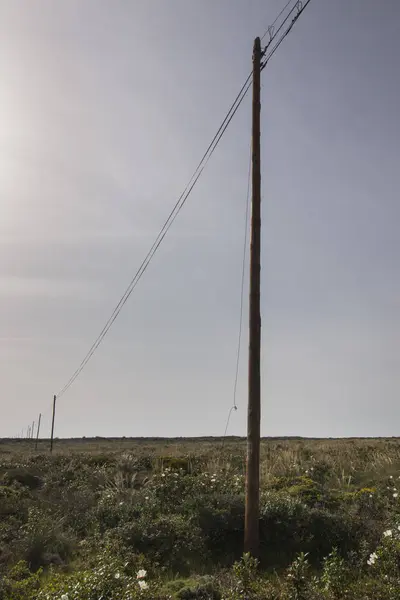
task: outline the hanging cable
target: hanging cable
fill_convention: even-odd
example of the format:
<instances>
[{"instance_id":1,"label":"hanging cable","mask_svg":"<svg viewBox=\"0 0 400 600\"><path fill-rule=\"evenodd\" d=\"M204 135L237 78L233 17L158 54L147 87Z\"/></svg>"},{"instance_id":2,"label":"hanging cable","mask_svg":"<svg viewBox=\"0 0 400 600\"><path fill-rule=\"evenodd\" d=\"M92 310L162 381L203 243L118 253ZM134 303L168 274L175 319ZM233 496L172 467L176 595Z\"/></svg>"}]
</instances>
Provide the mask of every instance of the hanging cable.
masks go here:
<instances>
[{"instance_id":1,"label":"hanging cable","mask_svg":"<svg viewBox=\"0 0 400 600\"><path fill-rule=\"evenodd\" d=\"M307 0L304 4L297 2L293 9L289 14L285 21L286 21L293 11L295 9L299 10L296 15L295 15L290 24L283 34L264 60L261 65L261 71L263 71L267 64L283 41L287 37L291 31L294 25L307 6L308 6L311 0ZM271 44L269 42L263 53L265 57L266 52Z\"/></svg>"},{"instance_id":2,"label":"hanging cable","mask_svg":"<svg viewBox=\"0 0 400 600\"><path fill-rule=\"evenodd\" d=\"M248 170L248 174L247 191L245 207L245 225L243 251L241 283L240 306L240 312L238 334L238 341L236 359L236 365L233 392L233 403L229 411L224 433L222 445L223 447L226 436L232 412L237 410L237 404L236 400L238 379L240 362L240 358L242 334L244 300L246 261L249 217L250 199L251 166L252 154L252 145L250 142L250 150Z\"/></svg>"},{"instance_id":3,"label":"hanging cable","mask_svg":"<svg viewBox=\"0 0 400 600\"><path fill-rule=\"evenodd\" d=\"M252 82L252 73L250 73L236 97L229 110L203 156L192 176L168 217L149 251L105 325L74 373L57 395L59 399L70 387L80 374L106 335L141 278L170 228L179 213L204 170L204 169L237 111L248 91ZM298 2L292 9L281 25L273 34L263 52L263 56L271 44L275 39L289 17L299 4ZM289 29L278 42L271 53L264 62L262 68L265 68L267 62L293 26L295 21L304 9L310 0L307 2L292 22ZM274 25L284 11L286 6L274 21Z\"/></svg>"},{"instance_id":4,"label":"hanging cable","mask_svg":"<svg viewBox=\"0 0 400 600\"><path fill-rule=\"evenodd\" d=\"M271 39L274 34L274 27L275 25L288 7L292 2L294 0L289 0L280 12L274 21L267 29L261 38L261 42L269 32Z\"/></svg>"},{"instance_id":5,"label":"hanging cable","mask_svg":"<svg viewBox=\"0 0 400 600\"><path fill-rule=\"evenodd\" d=\"M172 210L142 263L98 336L76 370L57 395L57 398L61 397L75 381L107 334L112 325L143 275L166 235L182 208L205 168L230 123L247 94L252 83L252 72L247 78L198 165L181 195ZM290 1L286 4L270 27L266 31L262 38L269 32L270 38L262 53L265 58L260 68L263 70L279 46L291 30L294 24L311 0L307 0L304 5L300 1L296 3L275 32L274 27L289 5ZM291 15L297 8L298 12L287 29L269 53L268 50ZM234 402L229 415L225 431L227 431L231 411L237 408L236 401L237 377L236 373L234 389ZM238 365L236 368L238 373Z\"/></svg>"},{"instance_id":6,"label":"hanging cable","mask_svg":"<svg viewBox=\"0 0 400 600\"><path fill-rule=\"evenodd\" d=\"M218 130L203 156L198 166L165 222L156 239L125 292L121 298L107 322L76 370L64 386L57 395L58 399L63 395L76 379L82 371L106 335L141 278L159 247L168 231L178 215L205 168L230 123L244 99L251 85L251 73L246 80Z\"/></svg>"},{"instance_id":7,"label":"hanging cable","mask_svg":"<svg viewBox=\"0 0 400 600\"><path fill-rule=\"evenodd\" d=\"M271 38L263 50L262 55L266 57L261 65L261 71L263 70L279 46L290 32L299 17L311 0L307 0L304 5L300 2L296 2L284 20L275 32L271 31L280 17L288 7L292 0L290 0L282 10L274 22L267 30L262 39L270 31ZM243 319L243 302L244 284L245 262L247 239L248 215L250 196L251 152L248 176L248 190L246 206L246 228L245 245L243 257L242 282L241 295L241 308L238 345L233 400L233 404L229 411L222 442L223 448L232 412L237 410L236 396L239 368L241 340L242 323ZM268 49L273 41L277 36L295 10L298 10L297 14L295 15L290 24L271 51L268 54Z\"/></svg>"}]
</instances>

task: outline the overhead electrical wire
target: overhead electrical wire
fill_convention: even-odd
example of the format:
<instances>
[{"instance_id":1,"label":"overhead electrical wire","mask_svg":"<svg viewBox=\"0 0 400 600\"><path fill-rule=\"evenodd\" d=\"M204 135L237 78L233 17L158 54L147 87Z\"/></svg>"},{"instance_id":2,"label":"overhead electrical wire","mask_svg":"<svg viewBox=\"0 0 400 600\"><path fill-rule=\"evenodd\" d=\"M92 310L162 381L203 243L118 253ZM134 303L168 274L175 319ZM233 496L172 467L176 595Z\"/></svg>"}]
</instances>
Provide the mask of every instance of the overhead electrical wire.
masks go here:
<instances>
[{"instance_id":1,"label":"overhead electrical wire","mask_svg":"<svg viewBox=\"0 0 400 600\"><path fill-rule=\"evenodd\" d=\"M238 380L239 373L242 332L243 319L244 299L246 262L248 231L249 218L250 200L251 167L252 157L252 144L250 143L247 189L245 208L245 223L242 264L241 285L239 320L238 336L238 340L236 358L236 365L233 392L233 403L229 411L222 442L223 447L228 428L232 412L237 410L237 405L236 401Z\"/></svg>"},{"instance_id":2,"label":"overhead electrical wire","mask_svg":"<svg viewBox=\"0 0 400 600\"><path fill-rule=\"evenodd\" d=\"M61 397L73 383L82 371L108 332L126 302L129 298L163 240L165 236L181 210L211 157L230 123L245 97L251 84L251 73L246 80L214 137L203 156L191 178L179 198L168 217L149 251L105 325L76 370L61 390L57 393L57 398Z\"/></svg>"},{"instance_id":3,"label":"overhead electrical wire","mask_svg":"<svg viewBox=\"0 0 400 600\"><path fill-rule=\"evenodd\" d=\"M75 381L91 358L105 337L143 275L177 216L182 209L194 187L202 174L207 164L217 147L226 130L247 94L252 83L252 73L250 73L240 90L190 179L182 193L178 199L151 247L107 321L85 356L75 371L58 393L57 398L61 397ZM307 0L304 6L297 2L283 22L276 31L271 31L290 3L288 2L263 37L270 31L270 39L263 51L264 60L262 64L263 69L277 48L293 27L294 23L311 0ZM291 14L297 7L298 13L293 20L288 29L278 41L269 54L268 49L276 38ZM236 399L236 390L233 395Z\"/></svg>"},{"instance_id":4,"label":"overhead electrical wire","mask_svg":"<svg viewBox=\"0 0 400 600\"><path fill-rule=\"evenodd\" d=\"M262 37L261 41L269 31L271 38L263 50L262 55L264 59L261 65L261 71L262 71L281 43L290 32L294 24L311 0L307 0L304 5L300 2L296 1L294 5L280 25L275 33L274 26L282 15L292 2L292 0L289 0L276 19L268 28ZM229 410L224 433L222 440L222 449L223 449L232 413L237 410L236 396L239 368L242 331L243 313L245 261L247 240L248 216L248 212L250 197L251 149L250 147L250 159L248 175L248 184L246 208L246 231L242 270L241 295L240 311L239 330L238 344L233 396L233 403ZM269 53L268 50L274 39L297 8L297 12L287 29Z\"/></svg>"},{"instance_id":5,"label":"overhead electrical wire","mask_svg":"<svg viewBox=\"0 0 400 600\"><path fill-rule=\"evenodd\" d=\"M297 2L296 4L290 12L288 16L285 20L286 21L295 9L299 10L292 20L289 26L282 35L264 60L261 65L261 71L263 71L269 61L278 48L291 31L294 25L300 16L304 11L311 1L312 0L307 0L304 4L301 2Z\"/></svg>"},{"instance_id":6,"label":"overhead electrical wire","mask_svg":"<svg viewBox=\"0 0 400 600\"><path fill-rule=\"evenodd\" d=\"M280 12L272 24L268 26L267 30L264 33L261 38L261 42L265 37L269 33L271 38L274 34L274 27L275 25L278 21L285 11L293 1L294 0L289 0ZM297 4L297 0L296 0L296 4Z\"/></svg>"}]
</instances>

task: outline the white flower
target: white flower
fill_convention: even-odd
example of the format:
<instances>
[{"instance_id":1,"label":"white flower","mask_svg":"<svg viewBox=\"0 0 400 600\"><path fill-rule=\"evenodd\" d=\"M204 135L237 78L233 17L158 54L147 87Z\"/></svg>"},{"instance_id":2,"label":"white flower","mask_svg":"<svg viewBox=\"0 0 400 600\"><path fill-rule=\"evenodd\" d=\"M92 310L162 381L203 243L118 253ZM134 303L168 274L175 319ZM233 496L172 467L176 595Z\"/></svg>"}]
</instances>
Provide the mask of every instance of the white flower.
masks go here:
<instances>
[{"instance_id":1,"label":"white flower","mask_svg":"<svg viewBox=\"0 0 400 600\"><path fill-rule=\"evenodd\" d=\"M375 552L373 553L372 553L367 561L367 563L370 567L371 566L375 563L378 558L378 556Z\"/></svg>"},{"instance_id":2,"label":"white flower","mask_svg":"<svg viewBox=\"0 0 400 600\"><path fill-rule=\"evenodd\" d=\"M115 575L115 579L119 579L120 578L120 574L118 571Z\"/></svg>"},{"instance_id":3,"label":"white flower","mask_svg":"<svg viewBox=\"0 0 400 600\"><path fill-rule=\"evenodd\" d=\"M137 579L142 579L146 577L147 573L148 572L144 569L140 569L137 573Z\"/></svg>"},{"instance_id":4,"label":"white flower","mask_svg":"<svg viewBox=\"0 0 400 600\"><path fill-rule=\"evenodd\" d=\"M383 536L386 537L392 537L392 530L387 530L383 532Z\"/></svg>"},{"instance_id":5,"label":"white flower","mask_svg":"<svg viewBox=\"0 0 400 600\"><path fill-rule=\"evenodd\" d=\"M388 477L391 479L393 479L393 476L391 475Z\"/></svg>"},{"instance_id":6,"label":"white flower","mask_svg":"<svg viewBox=\"0 0 400 600\"><path fill-rule=\"evenodd\" d=\"M69 596L68 598L68 594L64 594L62 595L60 600L68 600Z\"/></svg>"},{"instance_id":7,"label":"white flower","mask_svg":"<svg viewBox=\"0 0 400 600\"><path fill-rule=\"evenodd\" d=\"M396 493L393 493L393 498L397 498L398 496L398 492L394 492Z\"/></svg>"},{"instance_id":8,"label":"white flower","mask_svg":"<svg viewBox=\"0 0 400 600\"><path fill-rule=\"evenodd\" d=\"M148 585L146 581L142 580L139 580L138 583L140 587L141 591L148 589Z\"/></svg>"}]
</instances>

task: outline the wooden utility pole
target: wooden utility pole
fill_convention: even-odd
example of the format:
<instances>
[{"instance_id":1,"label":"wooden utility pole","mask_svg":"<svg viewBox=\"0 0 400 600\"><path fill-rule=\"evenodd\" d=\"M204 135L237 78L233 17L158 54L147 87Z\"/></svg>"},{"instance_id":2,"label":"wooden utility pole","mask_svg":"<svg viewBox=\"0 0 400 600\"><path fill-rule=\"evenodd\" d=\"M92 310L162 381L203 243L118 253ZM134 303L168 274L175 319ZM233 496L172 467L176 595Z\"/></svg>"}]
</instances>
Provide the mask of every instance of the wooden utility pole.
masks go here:
<instances>
[{"instance_id":1,"label":"wooden utility pole","mask_svg":"<svg viewBox=\"0 0 400 600\"><path fill-rule=\"evenodd\" d=\"M246 470L245 536L244 541L245 552L250 552L255 558L259 555L259 480L261 397L260 368L261 338L260 293L261 216L261 183L260 160L260 108L261 42L259 36L254 40L253 59L253 91L252 114L252 205L251 228L250 261L249 331L248 401L247 459Z\"/></svg>"},{"instance_id":2,"label":"wooden utility pole","mask_svg":"<svg viewBox=\"0 0 400 600\"><path fill-rule=\"evenodd\" d=\"M50 447L50 451L51 453L53 449L53 445L54 427L55 417L56 399L56 395L54 395L53 400L53 410L52 419L51 436Z\"/></svg>"},{"instance_id":3,"label":"wooden utility pole","mask_svg":"<svg viewBox=\"0 0 400 600\"><path fill-rule=\"evenodd\" d=\"M35 446L35 450L37 450L38 444L39 435L41 420L41 412L39 415L37 428L36 437Z\"/></svg>"},{"instance_id":4,"label":"wooden utility pole","mask_svg":"<svg viewBox=\"0 0 400 600\"><path fill-rule=\"evenodd\" d=\"M35 422L33 421L32 426L31 433L31 437L33 440L34 436L34 430Z\"/></svg>"}]
</instances>

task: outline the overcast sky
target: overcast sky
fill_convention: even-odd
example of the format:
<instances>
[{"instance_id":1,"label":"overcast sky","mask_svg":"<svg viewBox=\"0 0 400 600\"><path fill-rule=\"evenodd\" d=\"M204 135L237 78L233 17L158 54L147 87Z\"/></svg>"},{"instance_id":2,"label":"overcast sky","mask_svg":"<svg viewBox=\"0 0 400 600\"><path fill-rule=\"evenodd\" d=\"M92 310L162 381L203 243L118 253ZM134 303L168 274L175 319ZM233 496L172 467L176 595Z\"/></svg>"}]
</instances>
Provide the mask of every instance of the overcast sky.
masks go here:
<instances>
[{"instance_id":1,"label":"overcast sky","mask_svg":"<svg viewBox=\"0 0 400 600\"><path fill-rule=\"evenodd\" d=\"M285 0L25 0L0 0L0 366L1 400L0 436L14 435L44 412L43 433L49 435L51 398L69 379L103 326L138 267L249 72L254 36L263 34L283 6ZM399 199L400 5L396 0L313 0L262 75L262 198L263 202L262 301L263 334L262 435L385 436L400 434L400 203ZM222 434L232 401L239 320L241 268L250 137L251 97L245 101L174 226L105 341L76 382L59 401L56 436L181 436ZM247 298L237 400L239 409L232 417L228 433L246 433L247 373Z\"/></svg>"}]
</instances>

